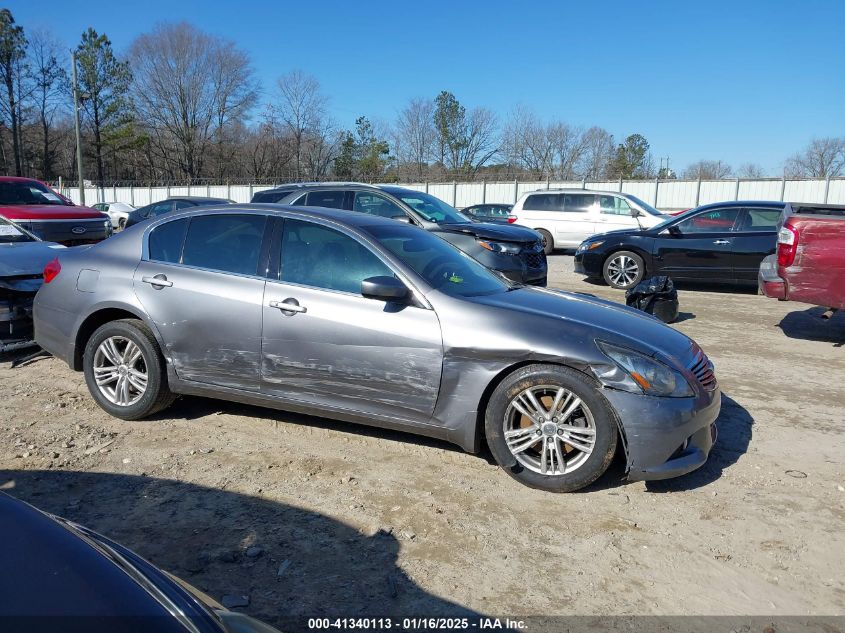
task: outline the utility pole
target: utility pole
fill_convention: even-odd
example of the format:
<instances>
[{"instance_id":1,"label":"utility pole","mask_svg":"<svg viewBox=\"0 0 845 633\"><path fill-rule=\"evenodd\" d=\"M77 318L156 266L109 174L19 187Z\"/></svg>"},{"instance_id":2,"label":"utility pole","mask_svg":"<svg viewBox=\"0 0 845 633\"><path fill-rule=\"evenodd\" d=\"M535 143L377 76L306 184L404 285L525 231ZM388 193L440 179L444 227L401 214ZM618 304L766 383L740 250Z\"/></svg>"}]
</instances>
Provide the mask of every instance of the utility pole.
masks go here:
<instances>
[{"instance_id":1,"label":"utility pole","mask_svg":"<svg viewBox=\"0 0 845 633\"><path fill-rule=\"evenodd\" d=\"M83 171L80 126L79 101L80 101L77 79L77 63L75 51L72 51L72 87L74 104L76 147L78 174L78 184L80 199L80 204L85 205L85 193Z\"/></svg>"}]
</instances>

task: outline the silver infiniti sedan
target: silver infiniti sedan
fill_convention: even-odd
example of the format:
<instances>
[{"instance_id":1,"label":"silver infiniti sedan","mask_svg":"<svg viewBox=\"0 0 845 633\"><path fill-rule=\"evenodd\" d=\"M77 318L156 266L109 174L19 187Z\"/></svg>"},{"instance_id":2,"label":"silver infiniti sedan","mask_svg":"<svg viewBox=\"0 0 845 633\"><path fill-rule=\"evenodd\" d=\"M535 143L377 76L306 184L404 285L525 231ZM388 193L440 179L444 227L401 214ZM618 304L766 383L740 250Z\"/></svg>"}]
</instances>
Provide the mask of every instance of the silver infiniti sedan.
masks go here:
<instances>
[{"instance_id":1,"label":"silver infiniti sedan","mask_svg":"<svg viewBox=\"0 0 845 633\"><path fill-rule=\"evenodd\" d=\"M512 284L432 233L394 220L337 210L252 204L174 213L134 226L91 248L63 251L51 265L34 305L35 337L42 347L84 374L93 399L111 415L128 420L144 418L170 406L177 394L192 394L265 406L443 438L475 453L485 441L504 471L526 485L554 492L572 491L590 484L605 472L617 450L624 451L629 479L660 479L684 474L704 464L714 440L721 395L709 360L691 339L641 312L589 296Z\"/></svg>"}]
</instances>

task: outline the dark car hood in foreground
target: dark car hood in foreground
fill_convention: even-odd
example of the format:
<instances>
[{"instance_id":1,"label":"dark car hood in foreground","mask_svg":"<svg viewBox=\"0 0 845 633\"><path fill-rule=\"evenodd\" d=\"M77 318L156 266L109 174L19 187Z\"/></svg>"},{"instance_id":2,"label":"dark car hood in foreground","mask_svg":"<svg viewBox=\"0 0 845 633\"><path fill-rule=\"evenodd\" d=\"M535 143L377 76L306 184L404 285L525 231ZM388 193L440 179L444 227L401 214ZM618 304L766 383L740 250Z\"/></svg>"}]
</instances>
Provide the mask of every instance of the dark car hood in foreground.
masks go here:
<instances>
[{"instance_id":1,"label":"dark car hood in foreground","mask_svg":"<svg viewBox=\"0 0 845 633\"><path fill-rule=\"evenodd\" d=\"M593 242L608 238L617 237L622 237L630 235L650 235L650 229L620 229L606 232L592 235L586 241Z\"/></svg>"},{"instance_id":2,"label":"dark car hood in foreground","mask_svg":"<svg viewBox=\"0 0 845 633\"><path fill-rule=\"evenodd\" d=\"M578 323L596 330L596 338L603 338L611 342L620 342L619 339L625 339L628 346L642 353L659 354L674 358L681 362L689 356L693 341L685 335L664 324L655 318L635 309L590 295L550 289L523 288L504 293L473 298L476 303L518 311L568 322ZM604 338L599 330L608 333Z\"/></svg>"},{"instance_id":3,"label":"dark car hood in foreground","mask_svg":"<svg viewBox=\"0 0 845 633\"><path fill-rule=\"evenodd\" d=\"M534 230L523 227L485 222L471 223L449 224L439 224L436 230L440 232L461 233L475 236L484 239L515 242L528 242L533 243L538 241L540 237Z\"/></svg>"},{"instance_id":4,"label":"dark car hood in foreground","mask_svg":"<svg viewBox=\"0 0 845 633\"><path fill-rule=\"evenodd\" d=\"M55 243L38 241L6 244L0 244L0 287L24 291L36 290L42 283L41 275L46 264L58 255L58 251L65 250ZM7 279L11 277L28 277L37 274L37 279Z\"/></svg>"}]
</instances>

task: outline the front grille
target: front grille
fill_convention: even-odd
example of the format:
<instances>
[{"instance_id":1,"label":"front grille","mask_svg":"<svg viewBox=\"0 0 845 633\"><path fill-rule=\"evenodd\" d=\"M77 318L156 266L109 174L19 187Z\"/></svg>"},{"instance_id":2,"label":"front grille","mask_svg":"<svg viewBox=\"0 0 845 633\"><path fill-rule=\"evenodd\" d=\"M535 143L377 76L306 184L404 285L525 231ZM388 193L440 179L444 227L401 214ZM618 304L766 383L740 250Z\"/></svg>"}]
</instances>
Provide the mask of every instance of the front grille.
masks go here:
<instances>
[{"instance_id":1,"label":"front grille","mask_svg":"<svg viewBox=\"0 0 845 633\"><path fill-rule=\"evenodd\" d=\"M694 349L694 354L693 359L688 368L694 375L705 391L711 391L715 390L717 386L717 382L714 371L714 366L703 351L696 345Z\"/></svg>"},{"instance_id":2,"label":"front grille","mask_svg":"<svg viewBox=\"0 0 845 633\"><path fill-rule=\"evenodd\" d=\"M528 268L537 269L544 268L546 265L546 258L545 253L541 250L538 252L535 250L530 250L526 249L521 252L521 258ZM539 247L542 249L542 246Z\"/></svg>"}]
</instances>

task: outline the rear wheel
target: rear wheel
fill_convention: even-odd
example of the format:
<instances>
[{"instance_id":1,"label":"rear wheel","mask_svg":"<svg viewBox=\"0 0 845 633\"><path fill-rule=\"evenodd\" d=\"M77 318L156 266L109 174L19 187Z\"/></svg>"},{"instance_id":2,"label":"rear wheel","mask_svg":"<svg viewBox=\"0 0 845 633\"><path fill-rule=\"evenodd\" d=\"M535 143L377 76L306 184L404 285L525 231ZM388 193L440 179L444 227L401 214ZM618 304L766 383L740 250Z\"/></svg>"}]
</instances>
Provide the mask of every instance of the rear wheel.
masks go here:
<instances>
[{"instance_id":1,"label":"rear wheel","mask_svg":"<svg viewBox=\"0 0 845 633\"><path fill-rule=\"evenodd\" d=\"M552 235L547 231L543 229L537 229L537 232L541 235L543 248L545 253L547 256L552 254L554 249L554 241Z\"/></svg>"},{"instance_id":2,"label":"rear wheel","mask_svg":"<svg viewBox=\"0 0 845 633\"><path fill-rule=\"evenodd\" d=\"M119 218L118 223L118 228L119 230L123 230L125 228L126 224L126 218Z\"/></svg>"},{"instance_id":3,"label":"rear wheel","mask_svg":"<svg viewBox=\"0 0 845 633\"><path fill-rule=\"evenodd\" d=\"M488 405L485 418L486 438L497 463L511 476L527 486L553 492L569 492L585 487L602 475L610 465L616 449L618 433L613 410L600 392L598 385L579 372L565 367L545 365L531 365L520 369L505 378L494 391Z\"/></svg>"},{"instance_id":4,"label":"rear wheel","mask_svg":"<svg viewBox=\"0 0 845 633\"><path fill-rule=\"evenodd\" d=\"M83 369L87 385L92 396L102 409L114 416L126 420L142 419L169 406L175 398L168 387L166 371L160 351L153 335L142 321L131 319L108 322L98 328L87 342L83 358Z\"/></svg>"},{"instance_id":5,"label":"rear wheel","mask_svg":"<svg viewBox=\"0 0 845 633\"><path fill-rule=\"evenodd\" d=\"M607 284L614 288L621 289L627 289L637 284L644 278L646 271L644 262L641 256L631 251L619 251L610 255L605 262L603 266L603 277Z\"/></svg>"}]
</instances>

